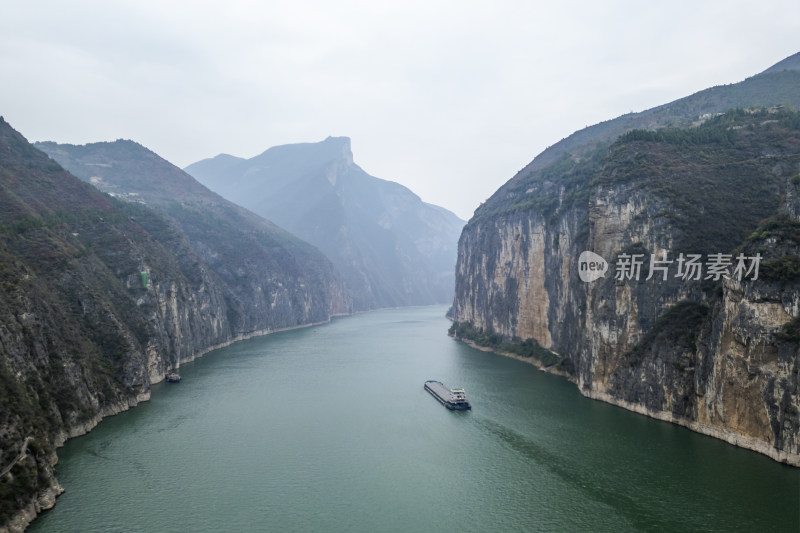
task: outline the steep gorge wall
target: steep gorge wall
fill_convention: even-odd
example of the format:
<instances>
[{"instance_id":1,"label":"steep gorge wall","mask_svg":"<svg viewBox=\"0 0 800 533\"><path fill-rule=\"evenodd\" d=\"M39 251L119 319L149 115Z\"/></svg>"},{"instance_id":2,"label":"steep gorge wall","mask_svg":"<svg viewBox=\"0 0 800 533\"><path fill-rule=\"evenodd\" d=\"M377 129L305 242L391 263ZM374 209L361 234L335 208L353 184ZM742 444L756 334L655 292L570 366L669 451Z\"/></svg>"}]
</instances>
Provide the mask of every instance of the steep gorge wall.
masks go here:
<instances>
[{"instance_id":1,"label":"steep gorge wall","mask_svg":"<svg viewBox=\"0 0 800 533\"><path fill-rule=\"evenodd\" d=\"M648 281L650 254L676 259L679 253L735 253L731 242L742 242L742 237L712 234L709 220L698 214L702 209L715 215L721 211L706 203L696 212L671 193L678 189L654 191L665 175L673 186L692 158L688 156L655 170L649 165L637 166L625 180L618 155L639 154L652 148L634 143L605 158L593 171L591 185L581 183L577 197L556 179L527 186L523 194L554 200L550 207L508 209L479 214L465 229L460 240L455 301L450 315L456 322L469 324L477 331L496 333L506 341L533 339L562 358L554 370L567 374L585 395L693 429L760 452L787 463L800 465L798 438L800 391L797 324L800 278L777 265L795 264L800 253L800 241L794 231L800 224L797 205L799 174L797 141L790 141L780 152L767 155L742 182L766 184L762 211L747 212L728 201L729 218L716 224L732 233L733 218L755 221L749 231L759 230L735 250L748 256L763 255L760 279L686 280L675 276L678 267L673 263L665 281L657 270ZM604 278L588 283L579 279L578 259L582 251L593 251L607 260L610 267ZM646 259L639 279L615 280L615 266L621 253L642 254ZM717 168L716 186L755 205L757 199L727 180L731 166ZM686 183L701 183L703 179L688 174ZM775 216L760 227L756 224L770 213ZM665 152L659 147L655 159L661 160ZM701 193L686 193L705 201ZM509 203L519 200L508 192Z\"/></svg>"},{"instance_id":2,"label":"steep gorge wall","mask_svg":"<svg viewBox=\"0 0 800 533\"><path fill-rule=\"evenodd\" d=\"M61 490L54 475L57 448L67 439L90 431L104 416L115 414L149 398L151 384L163 380L165 372L210 350L252 335L321 322L351 309L351 302L330 264L306 245L293 244L280 235L262 238L264 260L243 249L234 259L202 245L175 222L146 207L113 199L74 177L33 147L0 119L0 468L13 465L0 481L0 531L21 531L41 510L50 507ZM26 442L26 453L16 461Z\"/></svg>"}]
</instances>

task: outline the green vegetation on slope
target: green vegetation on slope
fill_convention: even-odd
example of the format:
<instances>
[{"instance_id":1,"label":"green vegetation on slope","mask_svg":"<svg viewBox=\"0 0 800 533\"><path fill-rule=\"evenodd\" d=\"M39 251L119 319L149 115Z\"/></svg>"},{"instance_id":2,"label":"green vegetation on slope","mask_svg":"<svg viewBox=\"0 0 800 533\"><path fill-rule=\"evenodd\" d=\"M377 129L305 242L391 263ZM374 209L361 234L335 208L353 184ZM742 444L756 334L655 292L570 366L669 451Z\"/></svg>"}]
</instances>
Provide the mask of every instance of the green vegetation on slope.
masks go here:
<instances>
[{"instance_id":1,"label":"green vegetation on slope","mask_svg":"<svg viewBox=\"0 0 800 533\"><path fill-rule=\"evenodd\" d=\"M477 211L470 224L506 214L524 212L553 222L562 213L574 208L587 210L590 196L600 188L628 185L647 192L651 198L665 205L661 213L679 232L680 238L675 247L689 253L713 253L733 250L766 218L774 214L779 204L783 183L773 169L775 165L800 162L800 114L792 110L761 110L753 111L737 109L712 118L697 127L651 131L635 130L623 135L611 145L597 147L589 157L578 160L568 155L527 179L514 179L504 187L505 201L499 194Z\"/></svg>"},{"instance_id":2,"label":"green vegetation on slope","mask_svg":"<svg viewBox=\"0 0 800 533\"><path fill-rule=\"evenodd\" d=\"M551 351L544 348L534 339L530 338L520 342L507 342L498 334L490 330L477 330L470 324L466 322L454 322L449 329L448 334L456 338L470 341L479 346L489 348L496 351L509 353L526 358L531 358L539 362L540 366L547 367L562 363L562 359Z\"/></svg>"}]
</instances>

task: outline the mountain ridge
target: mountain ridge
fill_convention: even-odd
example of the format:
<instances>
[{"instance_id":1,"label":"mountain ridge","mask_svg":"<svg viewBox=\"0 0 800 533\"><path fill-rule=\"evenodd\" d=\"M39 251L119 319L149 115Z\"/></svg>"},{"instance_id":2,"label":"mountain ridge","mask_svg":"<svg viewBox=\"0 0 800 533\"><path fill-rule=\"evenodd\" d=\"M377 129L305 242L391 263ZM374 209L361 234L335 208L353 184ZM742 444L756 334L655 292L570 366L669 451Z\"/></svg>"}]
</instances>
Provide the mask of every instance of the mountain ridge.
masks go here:
<instances>
[{"instance_id":1,"label":"mountain ridge","mask_svg":"<svg viewBox=\"0 0 800 533\"><path fill-rule=\"evenodd\" d=\"M31 144L2 118L0 128L0 380L0 467L12 466L0 482L0 526L19 531L41 511L52 506L61 489L55 477L56 450L66 439L85 433L106 417L149 399L151 384L164 379L164 373L214 348L254 335L326 321L352 307L332 266L319 251L256 217L216 196L201 202L196 187L190 184L183 202L170 203L154 190L149 205L136 196L116 198L77 178ZM128 141L103 146L142 156L144 148ZM98 169L128 172L101 158L86 168ZM144 163L163 165L154 155L145 154ZM27 453L19 462L16 458L27 441ZM143 159L131 157L132 168Z\"/></svg>"},{"instance_id":2,"label":"mountain ridge","mask_svg":"<svg viewBox=\"0 0 800 533\"><path fill-rule=\"evenodd\" d=\"M718 86L634 115L625 115L574 133L553 150L546 150L496 191L467 224L460 238L451 334L502 351L517 354L575 382L582 394L743 446L788 464L800 466L800 338L797 334L800 283L800 240L796 231L800 221L800 113L800 76L795 57L733 86ZM678 258L697 253L704 261L712 257L759 257L761 268L759 279L678 277L651 278L652 269L663 264L680 269ZM605 276L589 282L579 277L580 257L586 250L601 256L609 268ZM628 279L617 273L621 260L641 257L642 278Z\"/></svg>"},{"instance_id":3,"label":"mountain ridge","mask_svg":"<svg viewBox=\"0 0 800 533\"><path fill-rule=\"evenodd\" d=\"M762 75L771 73L776 72L780 72L786 70L800 70L800 51L780 61L774 65L765 70L757 75Z\"/></svg>"},{"instance_id":4,"label":"mountain ridge","mask_svg":"<svg viewBox=\"0 0 800 533\"><path fill-rule=\"evenodd\" d=\"M463 221L446 209L423 202L418 195L401 184L369 175L355 163L349 137L329 137L322 141L274 146L252 158L244 160L223 154L187 166L186 170L211 189L267 218L316 246L328 256L342 274L353 295L356 309L449 302L453 284L452 270L455 264L455 243Z\"/></svg>"},{"instance_id":5,"label":"mountain ridge","mask_svg":"<svg viewBox=\"0 0 800 533\"><path fill-rule=\"evenodd\" d=\"M620 135L633 129L656 129L664 127L686 127L691 125L703 115L719 113L735 107L768 107L784 105L800 108L800 102L795 89L800 82L800 52L782 60L758 74L737 83L715 86L640 112L628 113L578 130L544 150L512 177L511 181L524 179L552 164L568 152L574 157L583 157L599 144L608 143ZM502 185L482 206L503 191Z\"/></svg>"}]
</instances>

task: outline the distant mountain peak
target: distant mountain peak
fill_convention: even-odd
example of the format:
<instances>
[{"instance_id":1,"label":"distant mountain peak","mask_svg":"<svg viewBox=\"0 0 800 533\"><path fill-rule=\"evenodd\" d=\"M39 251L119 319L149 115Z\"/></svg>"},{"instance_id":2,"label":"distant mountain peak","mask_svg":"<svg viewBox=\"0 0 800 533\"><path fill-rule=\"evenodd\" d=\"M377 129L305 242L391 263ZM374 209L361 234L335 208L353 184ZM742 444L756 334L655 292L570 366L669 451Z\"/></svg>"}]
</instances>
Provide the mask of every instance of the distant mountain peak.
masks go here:
<instances>
[{"instance_id":1,"label":"distant mountain peak","mask_svg":"<svg viewBox=\"0 0 800 533\"><path fill-rule=\"evenodd\" d=\"M225 162L232 161L244 161L245 159L225 153L221 153L210 159L213 161L221 161Z\"/></svg>"},{"instance_id":2,"label":"distant mountain peak","mask_svg":"<svg viewBox=\"0 0 800 533\"><path fill-rule=\"evenodd\" d=\"M350 138L328 136L323 141L275 146L252 158L227 166L214 159L203 160L188 166L186 170L201 182L231 200L273 221L319 248L337 266L353 295L354 309L361 310L373 308L450 302L452 298L456 245L464 221L445 209L424 204L416 194L399 184L370 176L354 162Z\"/></svg>"},{"instance_id":3,"label":"distant mountain peak","mask_svg":"<svg viewBox=\"0 0 800 533\"><path fill-rule=\"evenodd\" d=\"M343 160L350 164L353 164L353 154L351 148L351 138L343 136L338 137L330 136L323 140L316 142L286 144L271 147L259 155L254 157L250 161L258 162L264 160L270 160L276 157L290 157L297 154L307 158L309 157L321 162L326 161Z\"/></svg>"},{"instance_id":4,"label":"distant mountain peak","mask_svg":"<svg viewBox=\"0 0 800 533\"><path fill-rule=\"evenodd\" d=\"M325 143L338 144L345 145L349 150L351 143L351 139L346 136L329 136L322 142Z\"/></svg>"},{"instance_id":5,"label":"distant mountain peak","mask_svg":"<svg viewBox=\"0 0 800 533\"><path fill-rule=\"evenodd\" d=\"M354 163L353 155L351 147L351 138L344 136L338 137L328 136L322 143L328 144L337 147L340 151L340 156L350 164Z\"/></svg>"}]
</instances>

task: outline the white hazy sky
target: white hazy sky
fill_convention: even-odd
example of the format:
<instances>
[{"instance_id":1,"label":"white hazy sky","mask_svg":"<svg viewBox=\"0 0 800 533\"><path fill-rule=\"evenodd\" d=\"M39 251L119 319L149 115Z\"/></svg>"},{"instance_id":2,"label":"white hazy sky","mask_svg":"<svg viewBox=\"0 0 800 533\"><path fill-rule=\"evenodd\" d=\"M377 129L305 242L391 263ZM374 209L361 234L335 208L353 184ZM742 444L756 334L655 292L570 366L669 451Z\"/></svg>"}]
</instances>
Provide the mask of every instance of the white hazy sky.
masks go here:
<instances>
[{"instance_id":1,"label":"white hazy sky","mask_svg":"<svg viewBox=\"0 0 800 533\"><path fill-rule=\"evenodd\" d=\"M476 207L543 149L584 126L665 103L714 85L737 83L800 50L800 1L585 1L437 0L390 2L345 0L229 1L1 0L0 5L0 115L31 141L51 140L76 144L124 138L139 142L180 167L223 152L249 158L274 145L319 141L330 135L351 137L355 161L371 175L403 183L426 201L447 207L466 220Z\"/></svg>"}]
</instances>

